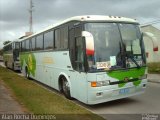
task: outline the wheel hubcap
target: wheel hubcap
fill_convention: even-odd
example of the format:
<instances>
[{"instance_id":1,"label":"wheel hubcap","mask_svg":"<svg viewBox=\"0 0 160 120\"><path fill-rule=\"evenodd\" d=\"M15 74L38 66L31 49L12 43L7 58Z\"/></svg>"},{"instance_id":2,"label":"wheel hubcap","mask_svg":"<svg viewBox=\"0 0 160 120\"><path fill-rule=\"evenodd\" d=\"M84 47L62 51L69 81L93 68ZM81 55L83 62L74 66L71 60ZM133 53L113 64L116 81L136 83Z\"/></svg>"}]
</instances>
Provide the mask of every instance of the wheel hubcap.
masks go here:
<instances>
[{"instance_id":1,"label":"wheel hubcap","mask_svg":"<svg viewBox=\"0 0 160 120\"><path fill-rule=\"evenodd\" d=\"M69 85L68 81L66 80L64 80L63 85L63 90L66 94L68 92L70 88Z\"/></svg>"}]
</instances>

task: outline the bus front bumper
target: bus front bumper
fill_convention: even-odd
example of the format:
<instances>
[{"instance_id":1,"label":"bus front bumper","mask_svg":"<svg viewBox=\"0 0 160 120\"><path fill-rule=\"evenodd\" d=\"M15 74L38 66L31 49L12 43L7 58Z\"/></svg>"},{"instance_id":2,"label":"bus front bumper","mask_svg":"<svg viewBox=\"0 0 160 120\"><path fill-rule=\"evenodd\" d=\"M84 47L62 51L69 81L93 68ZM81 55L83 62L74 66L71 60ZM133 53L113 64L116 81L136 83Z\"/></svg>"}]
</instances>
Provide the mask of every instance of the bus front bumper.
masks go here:
<instances>
[{"instance_id":1,"label":"bus front bumper","mask_svg":"<svg viewBox=\"0 0 160 120\"><path fill-rule=\"evenodd\" d=\"M117 85L110 85L109 88L107 86L99 87L98 89L98 87L94 89L90 89L88 93L88 100L87 104L95 104L102 103L110 101L124 98L129 97L140 94L144 93L146 87L147 81L145 78L144 80L142 80L141 84L137 86L135 86L131 83L129 83L124 87L120 88L119 89Z\"/></svg>"}]
</instances>

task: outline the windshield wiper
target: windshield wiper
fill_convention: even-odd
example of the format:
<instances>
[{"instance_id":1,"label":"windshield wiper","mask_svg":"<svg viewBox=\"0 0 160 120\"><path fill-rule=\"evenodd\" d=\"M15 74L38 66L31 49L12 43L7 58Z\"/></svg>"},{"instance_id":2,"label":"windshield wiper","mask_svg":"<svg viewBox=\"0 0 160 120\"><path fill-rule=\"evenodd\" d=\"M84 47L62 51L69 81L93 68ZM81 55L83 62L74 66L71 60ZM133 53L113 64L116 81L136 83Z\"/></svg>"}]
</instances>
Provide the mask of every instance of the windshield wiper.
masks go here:
<instances>
[{"instance_id":1,"label":"windshield wiper","mask_svg":"<svg viewBox=\"0 0 160 120\"><path fill-rule=\"evenodd\" d=\"M126 57L130 58L136 65L139 70L140 66L137 62L133 57L134 56L126 55Z\"/></svg>"}]
</instances>

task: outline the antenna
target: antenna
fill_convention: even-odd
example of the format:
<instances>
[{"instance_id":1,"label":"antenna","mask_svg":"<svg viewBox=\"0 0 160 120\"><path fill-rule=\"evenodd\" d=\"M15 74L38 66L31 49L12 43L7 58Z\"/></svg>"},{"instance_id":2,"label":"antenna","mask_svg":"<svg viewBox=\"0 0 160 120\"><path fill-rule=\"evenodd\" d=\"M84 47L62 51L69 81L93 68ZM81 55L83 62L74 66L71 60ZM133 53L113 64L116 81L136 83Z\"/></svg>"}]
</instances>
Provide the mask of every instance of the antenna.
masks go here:
<instances>
[{"instance_id":1,"label":"antenna","mask_svg":"<svg viewBox=\"0 0 160 120\"><path fill-rule=\"evenodd\" d=\"M33 7L34 7L33 4L32 0L30 0L30 7L29 11L30 15L29 26L30 24L29 31L29 32L33 32L33 25L32 27L33 23L33 17L32 19Z\"/></svg>"}]
</instances>

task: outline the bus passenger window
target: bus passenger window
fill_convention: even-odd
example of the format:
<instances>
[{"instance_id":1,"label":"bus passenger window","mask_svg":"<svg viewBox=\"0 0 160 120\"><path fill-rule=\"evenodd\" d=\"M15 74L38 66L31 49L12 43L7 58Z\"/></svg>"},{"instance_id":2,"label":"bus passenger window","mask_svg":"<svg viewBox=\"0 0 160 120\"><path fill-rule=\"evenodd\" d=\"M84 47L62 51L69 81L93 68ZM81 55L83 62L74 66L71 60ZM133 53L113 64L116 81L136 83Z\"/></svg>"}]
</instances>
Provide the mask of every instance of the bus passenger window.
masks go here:
<instances>
[{"instance_id":1,"label":"bus passenger window","mask_svg":"<svg viewBox=\"0 0 160 120\"><path fill-rule=\"evenodd\" d=\"M32 51L34 51L36 47L35 48L36 43L35 45L36 40L35 37L31 39L31 41Z\"/></svg>"},{"instance_id":2,"label":"bus passenger window","mask_svg":"<svg viewBox=\"0 0 160 120\"><path fill-rule=\"evenodd\" d=\"M19 49L20 45L18 42L16 43L15 44L15 49Z\"/></svg>"},{"instance_id":3,"label":"bus passenger window","mask_svg":"<svg viewBox=\"0 0 160 120\"><path fill-rule=\"evenodd\" d=\"M68 48L68 26L64 26L66 27L61 28L61 40L60 45L61 43L60 47L61 45L61 49L65 49Z\"/></svg>"},{"instance_id":4,"label":"bus passenger window","mask_svg":"<svg viewBox=\"0 0 160 120\"><path fill-rule=\"evenodd\" d=\"M22 44L22 52L24 52L26 50L25 45L25 41L23 41Z\"/></svg>"},{"instance_id":5,"label":"bus passenger window","mask_svg":"<svg viewBox=\"0 0 160 120\"><path fill-rule=\"evenodd\" d=\"M44 49L53 49L53 31L51 31L49 32L44 34Z\"/></svg>"},{"instance_id":6,"label":"bus passenger window","mask_svg":"<svg viewBox=\"0 0 160 120\"><path fill-rule=\"evenodd\" d=\"M83 42L81 37L77 37L75 43L75 52L76 52L75 56L76 60L75 63L76 61L76 70L80 71L84 71L84 53L83 46Z\"/></svg>"},{"instance_id":7,"label":"bus passenger window","mask_svg":"<svg viewBox=\"0 0 160 120\"><path fill-rule=\"evenodd\" d=\"M55 30L55 48L58 49L60 48L60 29L56 29L58 30Z\"/></svg>"},{"instance_id":8,"label":"bus passenger window","mask_svg":"<svg viewBox=\"0 0 160 120\"><path fill-rule=\"evenodd\" d=\"M38 36L36 38L36 50L43 50L43 34L42 34Z\"/></svg>"},{"instance_id":9,"label":"bus passenger window","mask_svg":"<svg viewBox=\"0 0 160 120\"><path fill-rule=\"evenodd\" d=\"M26 41L26 51L29 51L30 48L29 43L31 41L27 40Z\"/></svg>"}]
</instances>

